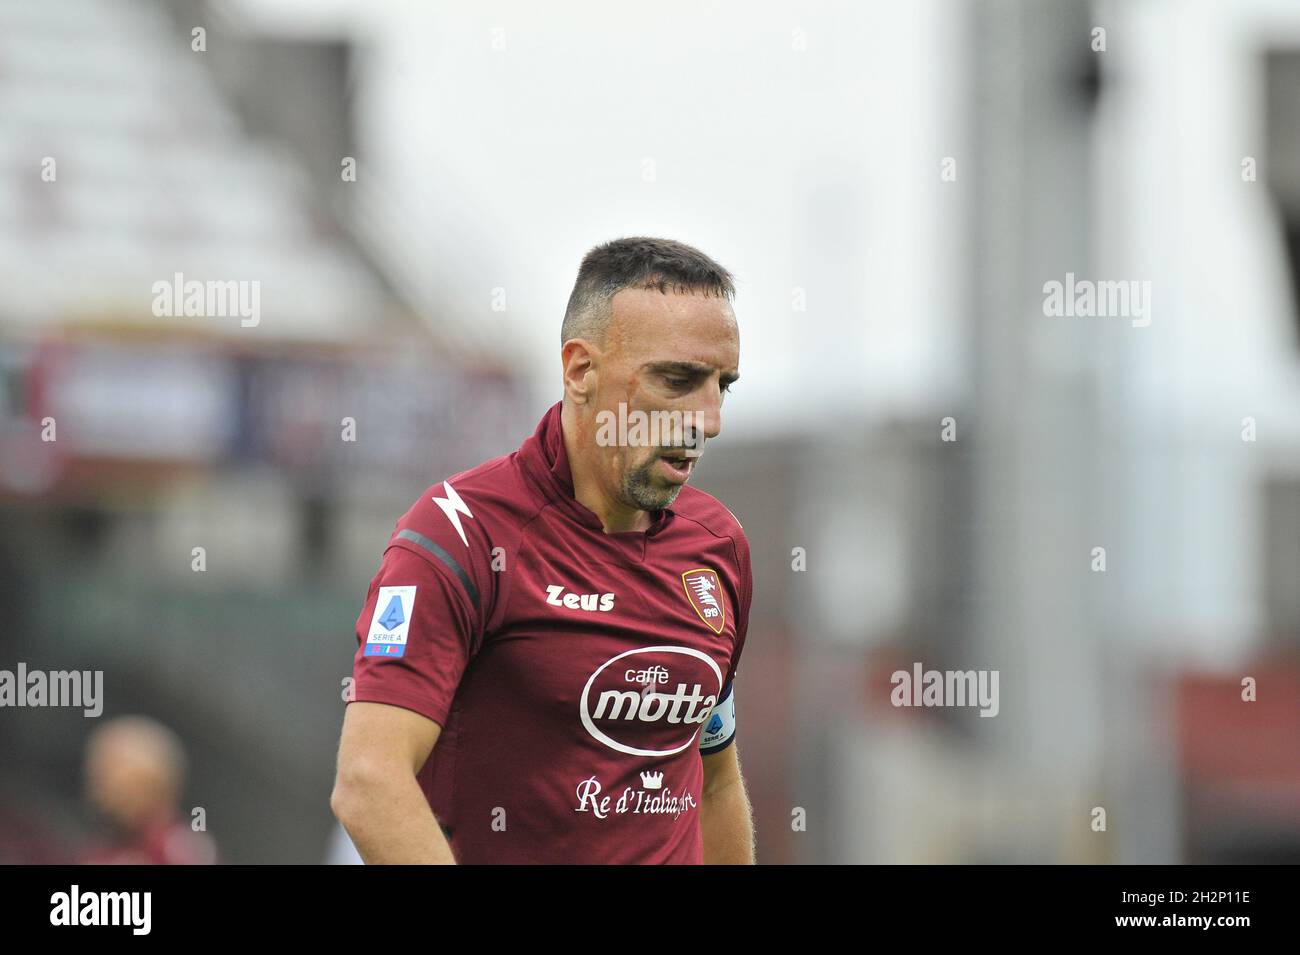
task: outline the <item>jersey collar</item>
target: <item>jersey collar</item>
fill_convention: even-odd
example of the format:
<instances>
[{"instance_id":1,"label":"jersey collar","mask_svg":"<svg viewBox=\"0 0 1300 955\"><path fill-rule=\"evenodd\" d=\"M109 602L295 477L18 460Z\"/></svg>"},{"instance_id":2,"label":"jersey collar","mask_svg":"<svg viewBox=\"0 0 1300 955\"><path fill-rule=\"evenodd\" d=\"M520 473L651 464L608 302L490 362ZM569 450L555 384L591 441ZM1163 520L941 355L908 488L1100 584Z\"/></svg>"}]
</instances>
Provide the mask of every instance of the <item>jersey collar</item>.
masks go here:
<instances>
[{"instance_id":1,"label":"jersey collar","mask_svg":"<svg viewBox=\"0 0 1300 955\"><path fill-rule=\"evenodd\" d=\"M575 498L571 473L564 441L561 417L562 400L553 405L542 418L533 434L520 446L519 453L528 473L548 497L577 522L603 533L603 525L598 516ZM616 532L605 536L615 538L635 538L652 537L658 534L668 521L672 511L670 507L652 512L652 525L645 531Z\"/></svg>"}]
</instances>

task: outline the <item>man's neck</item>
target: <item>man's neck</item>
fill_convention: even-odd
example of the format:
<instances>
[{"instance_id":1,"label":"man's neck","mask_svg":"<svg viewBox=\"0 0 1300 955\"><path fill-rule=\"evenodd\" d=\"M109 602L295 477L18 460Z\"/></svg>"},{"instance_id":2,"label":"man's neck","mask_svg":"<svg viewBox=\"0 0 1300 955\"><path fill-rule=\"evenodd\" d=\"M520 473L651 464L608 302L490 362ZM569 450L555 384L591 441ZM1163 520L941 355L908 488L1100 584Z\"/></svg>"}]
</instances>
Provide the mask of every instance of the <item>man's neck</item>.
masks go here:
<instances>
[{"instance_id":1,"label":"man's neck","mask_svg":"<svg viewBox=\"0 0 1300 955\"><path fill-rule=\"evenodd\" d=\"M607 495L598 479L596 470L589 456L597 452L594 446L580 444L574 435L580 434L579 412L566 402L561 409L561 429L576 500L595 514L600 519L605 534L648 530L653 522L652 514L644 510L631 508Z\"/></svg>"}]
</instances>

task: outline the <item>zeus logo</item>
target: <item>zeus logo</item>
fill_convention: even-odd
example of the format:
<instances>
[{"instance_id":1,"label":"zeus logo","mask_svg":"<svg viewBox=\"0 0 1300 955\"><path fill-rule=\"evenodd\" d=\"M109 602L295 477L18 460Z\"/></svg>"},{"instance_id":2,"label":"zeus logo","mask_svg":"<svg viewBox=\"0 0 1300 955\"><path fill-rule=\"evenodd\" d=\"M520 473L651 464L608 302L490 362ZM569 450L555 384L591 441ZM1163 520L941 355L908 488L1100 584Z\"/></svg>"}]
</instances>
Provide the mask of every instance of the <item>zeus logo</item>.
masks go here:
<instances>
[{"instance_id":1,"label":"zeus logo","mask_svg":"<svg viewBox=\"0 0 1300 955\"><path fill-rule=\"evenodd\" d=\"M468 546L466 534L461 524L459 514L472 518L473 516L469 509L449 482L445 481L442 483L448 497L443 498L435 496L431 500L440 507L459 535L463 543Z\"/></svg>"},{"instance_id":2,"label":"zeus logo","mask_svg":"<svg viewBox=\"0 0 1300 955\"><path fill-rule=\"evenodd\" d=\"M558 585L547 585L547 603L554 606L560 606L569 609L580 609L586 611L599 611L606 612L612 610L615 598L615 593L588 594L564 593L565 588Z\"/></svg>"}]
</instances>

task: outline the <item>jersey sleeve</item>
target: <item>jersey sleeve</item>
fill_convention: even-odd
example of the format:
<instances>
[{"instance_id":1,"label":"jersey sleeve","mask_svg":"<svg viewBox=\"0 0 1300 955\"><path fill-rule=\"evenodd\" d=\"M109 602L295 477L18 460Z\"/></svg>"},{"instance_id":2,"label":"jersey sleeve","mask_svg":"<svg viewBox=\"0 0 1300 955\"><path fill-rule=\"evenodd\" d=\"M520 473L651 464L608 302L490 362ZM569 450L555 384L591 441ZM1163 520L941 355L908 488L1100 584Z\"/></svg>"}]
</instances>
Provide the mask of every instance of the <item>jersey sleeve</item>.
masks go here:
<instances>
[{"instance_id":1,"label":"jersey sleeve","mask_svg":"<svg viewBox=\"0 0 1300 955\"><path fill-rule=\"evenodd\" d=\"M747 541L742 536L737 540L740 604L736 619L736 641L720 698L705 722L700 738L700 751L706 755L722 751L734 741L737 726L734 681L747 634L752 594L752 578Z\"/></svg>"},{"instance_id":2,"label":"jersey sleeve","mask_svg":"<svg viewBox=\"0 0 1300 955\"><path fill-rule=\"evenodd\" d=\"M456 691L465 671L482 644L492 585L483 561L474 557L480 540L471 537L473 544L463 543L449 525L444 528L431 521L412 521L410 512L399 523L370 585L356 628L357 649L354 660L352 701L387 703L412 710L445 727Z\"/></svg>"}]
</instances>

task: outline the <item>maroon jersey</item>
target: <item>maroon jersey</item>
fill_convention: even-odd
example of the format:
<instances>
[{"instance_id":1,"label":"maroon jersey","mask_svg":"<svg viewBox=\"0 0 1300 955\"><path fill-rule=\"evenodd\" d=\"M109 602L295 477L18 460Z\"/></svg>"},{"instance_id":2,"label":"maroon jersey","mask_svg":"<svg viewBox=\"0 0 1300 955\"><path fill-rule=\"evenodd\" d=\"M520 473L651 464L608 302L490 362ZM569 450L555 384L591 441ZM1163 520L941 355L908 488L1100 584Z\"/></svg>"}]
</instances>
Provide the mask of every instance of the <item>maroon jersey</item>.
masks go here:
<instances>
[{"instance_id":1,"label":"maroon jersey","mask_svg":"<svg viewBox=\"0 0 1300 955\"><path fill-rule=\"evenodd\" d=\"M701 863L702 752L721 750L735 738L735 709L731 688L745 639L752 586L748 544L736 517L711 495L684 485L672 507L654 513L649 530L606 534L595 514L574 499L557 402L517 451L432 485L398 522L357 622L353 699L401 705L440 724L441 737L417 779L461 863Z\"/></svg>"}]
</instances>

